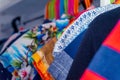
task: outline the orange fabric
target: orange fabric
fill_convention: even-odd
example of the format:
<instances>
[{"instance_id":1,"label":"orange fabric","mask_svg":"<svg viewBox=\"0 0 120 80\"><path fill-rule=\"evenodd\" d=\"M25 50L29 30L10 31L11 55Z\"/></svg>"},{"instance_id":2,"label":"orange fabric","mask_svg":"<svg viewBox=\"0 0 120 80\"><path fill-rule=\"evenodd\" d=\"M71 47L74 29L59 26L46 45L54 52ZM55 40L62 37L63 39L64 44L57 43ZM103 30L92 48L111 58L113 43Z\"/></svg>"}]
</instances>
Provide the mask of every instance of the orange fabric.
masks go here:
<instances>
[{"instance_id":1,"label":"orange fabric","mask_svg":"<svg viewBox=\"0 0 120 80\"><path fill-rule=\"evenodd\" d=\"M81 76L80 80L107 80L104 78L92 71L87 69L84 73L82 77Z\"/></svg>"},{"instance_id":2,"label":"orange fabric","mask_svg":"<svg viewBox=\"0 0 120 80\"><path fill-rule=\"evenodd\" d=\"M120 0L115 0L114 4L115 3L116 4L120 4Z\"/></svg>"},{"instance_id":3,"label":"orange fabric","mask_svg":"<svg viewBox=\"0 0 120 80\"><path fill-rule=\"evenodd\" d=\"M40 50L45 56L45 58L48 64L50 65L53 61L54 58L52 54L55 44L57 40L57 38L55 37L53 38L44 45Z\"/></svg>"},{"instance_id":4,"label":"orange fabric","mask_svg":"<svg viewBox=\"0 0 120 80\"><path fill-rule=\"evenodd\" d=\"M91 0L84 0L86 8L86 9L90 7L91 5Z\"/></svg>"},{"instance_id":5,"label":"orange fabric","mask_svg":"<svg viewBox=\"0 0 120 80\"><path fill-rule=\"evenodd\" d=\"M45 19L49 19L49 13L48 9L49 5L49 2L48 2L45 7Z\"/></svg>"},{"instance_id":6,"label":"orange fabric","mask_svg":"<svg viewBox=\"0 0 120 80\"><path fill-rule=\"evenodd\" d=\"M76 15L79 11L79 0L74 0L74 15Z\"/></svg>"},{"instance_id":7,"label":"orange fabric","mask_svg":"<svg viewBox=\"0 0 120 80\"><path fill-rule=\"evenodd\" d=\"M32 57L34 60L33 65L34 63L34 67L35 67L37 71L40 75L43 80L54 80L54 79L51 75L47 70L49 66L47 63L47 61L45 59L44 55L42 55L40 51L38 51L32 55Z\"/></svg>"},{"instance_id":8,"label":"orange fabric","mask_svg":"<svg viewBox=\"0 0 120 80\"><path fill-rule=\"evenodd\" d=\"M55 37L53 38L46 43L41 49L32 55L32 57L34 61L34 63L33 61L34 66L43 80L54 80L54 79L51 74L47 71L49 67L49 66L53 61L54 58L52 54L54 48L55 42L56 44L57 38Z\"/></svg>"}]
</instances>

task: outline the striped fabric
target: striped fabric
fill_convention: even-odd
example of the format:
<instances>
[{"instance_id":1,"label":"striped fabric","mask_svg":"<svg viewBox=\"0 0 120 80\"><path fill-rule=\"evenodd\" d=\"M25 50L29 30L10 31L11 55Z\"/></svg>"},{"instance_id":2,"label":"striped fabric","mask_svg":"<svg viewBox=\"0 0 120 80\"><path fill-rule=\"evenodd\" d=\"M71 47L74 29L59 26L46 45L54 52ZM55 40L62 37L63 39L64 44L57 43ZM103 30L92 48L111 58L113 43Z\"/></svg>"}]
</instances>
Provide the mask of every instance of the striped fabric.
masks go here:
<instances>
[{"instance_id":1,"label":"striped fabric","mask_svg":"<svg viewBox=\"0 0 120 80\"><path fill-rule=\"evenodd\" d=\"M107 38L106 38L98 51L91 62L89 66L86 70L83 75L80 79L81 80L120 80L120 76L119 78L120 72L120 19L118 22Z\"/></svg>"}]
</instances>

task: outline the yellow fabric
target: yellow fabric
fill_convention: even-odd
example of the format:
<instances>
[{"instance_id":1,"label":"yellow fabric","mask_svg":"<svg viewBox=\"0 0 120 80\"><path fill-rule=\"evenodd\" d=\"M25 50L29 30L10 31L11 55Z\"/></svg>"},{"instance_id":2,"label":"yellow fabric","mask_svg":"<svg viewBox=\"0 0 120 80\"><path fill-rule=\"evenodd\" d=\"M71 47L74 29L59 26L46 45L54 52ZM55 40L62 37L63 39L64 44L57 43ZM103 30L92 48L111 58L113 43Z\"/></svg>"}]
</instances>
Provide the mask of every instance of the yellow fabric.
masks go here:
<instances>
[{"instance_id":1,"label":"yellow fabric","mask_svg":"<svg viewBox=\"0 0 120 80\"><path fill-rule=\"evenodd\" d=\"M32 55L32 57L34 61L33 63L36 69L40 75L43 80L54 80L54 79L51 74L47 71L49 67L49 66L53 61L54 57L53 59L52 52L54 48L54 46L57 40L55 36L54 38L53 38L46 43L48 44L46 44L38 51Z\"/></svg>"}]
</instances>

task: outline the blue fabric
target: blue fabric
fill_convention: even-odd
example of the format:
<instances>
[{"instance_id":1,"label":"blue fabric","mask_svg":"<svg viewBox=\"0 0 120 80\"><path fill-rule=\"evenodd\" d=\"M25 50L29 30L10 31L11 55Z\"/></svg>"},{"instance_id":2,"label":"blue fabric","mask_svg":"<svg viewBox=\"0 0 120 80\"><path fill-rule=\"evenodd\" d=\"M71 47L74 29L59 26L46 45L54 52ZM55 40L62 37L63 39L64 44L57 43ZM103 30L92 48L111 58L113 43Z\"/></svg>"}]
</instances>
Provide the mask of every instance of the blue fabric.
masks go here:
<instances>
[{"instance_id":1,"label":"blue fabric","mask_svg":"<svg viewBox=\"0 0 120 80\"><path fill-rule=\"evenodd\" d=\"M82 14L70 25L68 27L64 32L57 42L56 41L55 47L53 52L57 52L63 51L75 38L85 30L88 29L89 26L88 25L99 15L107 11L109 11L120 6L120 5L109 5L107 6L101 7L93 9ZM56 55L53 53L54 57Z\"/></svg>"},{"instance_id":2,"label":"blue fabric","mask_svg":"<svg viewBox=\"0 0 120 80\"><path fill-rule=\"evenodd\" d=\"M61 17L64 13L65 12L64 7L64 0L60 0L60 15Z\"/></svg>"},{"instance_id":3,"label":"blue fabric","mask_svg":"<svg viewBox=\"0 0 120 80\"><path fill-rule=\"evenodd\" d=\"M96 54L93 60L92 61L92 62L88 68L93 71L100 74L102 76L108 79L109 80L120 80L120 75L119 77L120 73L120 54L115 51L114 51L111 49L105 46L102 46Z\"/></svg>"},{"instance_id":4,"label":"blue fabric","mask_svg":"<svg viewBox=\"0 0 120 80\"><path fill-rule=\"evenodd\" d=\"M64 51L67 53L68 53L69 56L74 59L75 56L79 48L79 45L81 42L85 32L87 31L85 29L85 31L78 35L76 39L75 37L75 40L66 47Z\"/></svg>"},{"instance_id":5,"label":"blue fabric","mask_svg":"<svg viewBox=\"0 0 120 80\"><path fill-rule=\"evenodd\" d=\"M95 19L93 21L89 26L88 30L86 32L80 45L79 50L75 57L73 62L71 68L67 77L67 80L71 80L70 79L76 80L80 79L80 78L83 74L85 70L89 65L91 61L100 47L105 38L107 37L110 32L116 24L116 23L120 17L120 7L119 7L117 8L116 8L112 10L102 14ZM105 54L107 54L106 52ZM98 62L97 64L99 64Z\"/></svg>"},{"instance_id":6,"label":"blue fabric","mask_svg":"<svg viewBox=\"0 0 120 80\"><path fill-rule=\"evenodd\" d=\"M8 71L7 69L3 68L2 64L0 62L0 80L11 80L12 76L13 75L9 72Z\"/></svg>"},{"instance_id":7,"label":"blue fabric","mask_svg":"<svg viewBox=\"0 0 120 80\"><path fill-rule=\"evenodd\" d=\"M69 71L70 67L72 64L73 60L68 54L63 51L60 53L59 54L57 53L55 54L58 54L56 57L55 57L53 62L50 66L48 70L52 75L55 79L56 80L65 80Z\"/></svg>"},{"instance_id":8,"label":"blue fabric","mask_svg":"<svg viewBox=\"0 0 120 80\"><path fill-rule=\"evenodd\" d=\"M66 60L70 57L73 60L79 47L78 46L80 45L82 38L84 35L82 34L86 33L84 31L90 26L88 26L92 21L94 19L99 15L105 12L120 6L116 5L110 5L108 6L102 7L94 9L84 13L76 20L68 27L57 42L56 41L55 47L53 52L53 56L56 58L57 57L61 57L59 56L64 54L61 54L64 52L65 55L68 55L64 58L57 58L58 59L62 61L62 60L65 62L61 63L59 62L55 63L56 59L55 59L53 63L51 63L55 65L53 66L54 65L50 65L49 71L52 68L53 69L51 73L53 77L56 77L56 75L63 74L62 71L66 65L70 67L71 67L71 64L62 65L64 64L62 63L65 63L69 60ZM57 79L66 80L65 78L63 79L61 79L63 76L61 77L57 77ZM67 71L68 73L70 69L66 69ZM67 72L64 76L67 76L68 74ZM60 68L63 67L62 69ZM72 79L67 79L70 80ZM58 65L59 63L59 67ZM74 75L76 75L75 73Z\"/></svg>"},{"instance_id":9,"label":"blue fabric","mask_svg":"<svg viewBox=\"0 0 120 80\"><path fill-rule=\"evenodd\" d=\"M1 55L6 51L8 47L12 44L19 38L29 30L24 30L26 31L22 31L18 33L19 35L13 40L9 43L7 44L6 48L5 48L0 52L0 56Z\"/></svg>"}]
</instances>

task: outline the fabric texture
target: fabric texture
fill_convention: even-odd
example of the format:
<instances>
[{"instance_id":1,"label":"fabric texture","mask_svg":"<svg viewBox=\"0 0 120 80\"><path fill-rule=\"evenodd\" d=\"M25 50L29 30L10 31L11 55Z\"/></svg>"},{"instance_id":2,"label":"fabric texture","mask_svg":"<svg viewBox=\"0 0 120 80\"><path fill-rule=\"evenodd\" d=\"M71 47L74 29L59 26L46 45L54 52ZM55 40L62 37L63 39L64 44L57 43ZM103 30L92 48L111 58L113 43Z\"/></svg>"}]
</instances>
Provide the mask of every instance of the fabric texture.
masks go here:
<instances>
[{"instance_id":1,"label":"fabric texture","mask_svg":"<svg viewBox=\"0 0 120 80\"><path fill-rule=\"evenodd\" d=\"M93 19L102 13L103 13L107 11L111 10L120 6L120 5L107 5L109 6L99 7L94 9L86 12L82 14L72 23L71 23L63 33L62 35L57 42L56 41L55 47L53 52L59 52L65 49L78 35L88 28L88 26L92 21ZM57 55L53 53L54 57L55 56Z\"/></svg>"},{"instance_id":2,"label":"fabric texture","mask_svg":"<svg viewBox=\"0 0 120 80\"><path fill-rule=\"evenodd\" d=\"M84 71L86 69L94 55L101 45L103 41L107 36L113 28L120 17L120 7L119 7L115 9L102 14L95 19L93 21L89 26L89 27L83 38L79 48L78 52L75 57L71 68L67 77L67 80L73 79L74 80L74 79L77 80L80 78Z\"/></svg>"},{"instance_id":3,"label":"fabric texture","mask_svg":"<svg viewBox=\"0 0 120 80\"><path fill-rule=\"evenodd\" d=\"M120 36L120 20L119 20L114 29L110 32L109 36L105 39L103 43L99 49L90 63L89 67L87 68L82 77L80 80L85 80L89 79L94 80L119 80L120 78L119 76L120 72L120 68L119 70L120 62L119 64L120 60L120 38L119 40ZM94 77L93 79L90 78ZM98 77L95 77L96 75ZM94 73L96 74L93 74ZM92 74L94 75L91 75Z\"/></svg>"},{"instance_id":4,"label":"fabric texture","mask_svg":"<svg viewBox=\"0 0 120 80\"><path fill-rule=\"evenodd\" d=\"M104 12L115 8L119 6L117 5L110 5L111 7L108 6L95 9L87 12L81 16L81 18L79 17L77 21L74 24L74 26L70 25L72 26L69 26L63 34L62 38L60 37L60 41L59 45L67 44L69 42L65 40L67 39L68 40L72 40L74 38L76 39L71 43L68 45L69 46L64 49L59 46L59 49L53 52L53 54L55 58L52 64L50 65L49 70L51 73L55 78L56 80L56 78L59 79L65 80L67 76L67 74L65 71L66 75L65 73L64 77L61 77L55 76L60 74L62 75L64 71L61 71L64 69L62 69L63 67L68 73L71 66L71 63L67 63L67 66L69 68L65 68L66 67L66 63L65 65L63 64L64 63L67 62L68 62L68 60L68 58L70 62L71 60L72 62L74 58L78 49L79 49L79 44L77 43L80 43L82 39L82 35L83 37L85 32L84 29L85 31L88 27L88 24L99 14ZM64 58L65 57L59 57L61 56L65 56L63 55L68 55ZM59 59L59 61L59 62L58 62L56 63L57 60L55 59ZM77 25L78 22L82 23ZM64 62L62 63L60 63L60 62L60 61L63 62L62 61ZM55 66L57 65L59 64L59 66ZM59 41L59 40L57 41L58 43ZM86 20L86 24L85 22ZM84 21L81 21L82 20ZM70 37L72 38L69 38ZM55 47L56 49L56 46Z\"/></svg>"},{"instance_id":5,"label":"fabric texture","mask_svg":"<svg viewBox=\"0 0 120 80\"><path fill-rule=\"evenodd\" d=\"M24 80L33 79L34 77L37 73L35 69L34 68L33 64L34 62L32 58L33 53L37 51L37 50L41 50L39 49L44 45L52 38L56 36L56 32L54 32L55 25L50 27L46 25L43 26L37 27L39 26L37 26L32 29L28 31L24 34L18 38L11 42L13 43L9 44L9 48L8 46L5 51L1 54L0 55L0 62L2 63L3 67L7 69L12 74L12 78L13 80L18 79ZM51 50L51 56L52 54L52 50L48 49L48 47L46 46L42 48L41 52L47 54L47 50L46 53L44 48L45 48L49 50L49 53ZM52 59L47 56L46 57L48 59ZM53 46L52 44L49 45Z\"/></svg>"},{"instance_id":6,"label":"fabric texture","mask_svg":"<svg viewBox=\"0 0 120 80\"><path fill-rule=\"evenodd\" d=\"M66 80L66 78L70 68L71 63L72 65L73 59L68 55L66 55L68 54L63 51L62 53L58 54L59 55L55 57L53 62L50 66L48 70L52 75L55 79L56 80Z\"/></svg>"}]
</instances>

